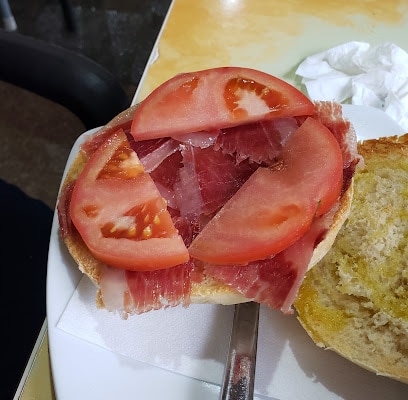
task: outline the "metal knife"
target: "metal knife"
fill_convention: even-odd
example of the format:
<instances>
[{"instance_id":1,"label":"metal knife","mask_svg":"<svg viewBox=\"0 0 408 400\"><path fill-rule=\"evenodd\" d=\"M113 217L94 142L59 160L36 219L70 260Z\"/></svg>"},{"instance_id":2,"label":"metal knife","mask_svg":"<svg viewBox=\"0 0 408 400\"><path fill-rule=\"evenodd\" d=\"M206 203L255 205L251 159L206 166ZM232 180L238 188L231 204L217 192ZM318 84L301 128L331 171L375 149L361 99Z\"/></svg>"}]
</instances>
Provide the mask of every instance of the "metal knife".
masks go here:
<instances>
[{"instance_id":1,"label":"metal knife","mask_svg":"<svg viewBox=\"0 0 408 400\"><path fill-rule=\"evenodd\" d=\"M254 392L254 385L256 361L256 356L258 336L259 312L259 303L250 302L235 305L235 310L233 323L230 340L228 356L226 361L223 382L220 397L221 400L252 400Z\"/></svg>"}]
</instances>

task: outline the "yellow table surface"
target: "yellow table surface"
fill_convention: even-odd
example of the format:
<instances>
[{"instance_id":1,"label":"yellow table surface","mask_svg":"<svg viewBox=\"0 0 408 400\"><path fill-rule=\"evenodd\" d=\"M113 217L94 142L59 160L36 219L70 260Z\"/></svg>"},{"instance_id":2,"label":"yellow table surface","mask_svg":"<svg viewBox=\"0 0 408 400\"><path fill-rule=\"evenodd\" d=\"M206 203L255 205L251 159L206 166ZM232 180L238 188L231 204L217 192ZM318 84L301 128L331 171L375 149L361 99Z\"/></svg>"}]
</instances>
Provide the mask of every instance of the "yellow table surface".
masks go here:
<instances>
[{"instance_id":1,"label":"yellow table surface","mask_svg":"<svg viewBox=\"0 0 408 400\"><path fill-rule=\"evenodd\" d=\"M292 83L296 83L294 71L299 63L307 56L348 41L364 41L374 44L390 41L408 51L408 1L404 0L267 0L207 0L203 1L181 0L174 0L146 68L140 85L133 101L138 102L147 96L154 88L177 73L221 66L244 66L259 69L282 78ZM48 351L48 341L46 331L26 376L21 384L22 391L16 398L22 400L49 400L54 399Z\"/></svg>"},{"instance_id":2,"label":"yellow table surface","mask_svg":"<svg viewBox=\"0 0 408 400\"><path fill-rule=\"evenodd\" d=\"M364 41L374 44L390 41L408 51L408 2L404 0L261 0L211 0L201 1L175 0L167 21L162 31L154 53L146 69L144 78L136 95L136 101L140 101L157 86L177 73L221 66L241 66L259 69L294 83L296 66L306 57L339 44L351 41Z\"/></svg>"}]
</instances>

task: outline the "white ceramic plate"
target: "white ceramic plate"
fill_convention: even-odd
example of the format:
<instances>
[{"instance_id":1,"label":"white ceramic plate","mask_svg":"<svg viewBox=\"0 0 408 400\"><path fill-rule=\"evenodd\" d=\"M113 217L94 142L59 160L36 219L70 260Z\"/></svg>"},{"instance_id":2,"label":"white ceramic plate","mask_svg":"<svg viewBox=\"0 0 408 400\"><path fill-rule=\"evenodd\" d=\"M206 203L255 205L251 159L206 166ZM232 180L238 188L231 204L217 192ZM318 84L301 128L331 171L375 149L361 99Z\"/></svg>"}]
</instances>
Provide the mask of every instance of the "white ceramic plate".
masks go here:
<instances>
[{"instance_id":1,"label":"white ceramic plate","mask_svg":"<svg viewBox=\"0 0 408 400\"><path fill-rule=\"evenodd\" d=\"M204 400L219 399L219 386L171 372L130 358L91 343L60 329L57 325L82 276L59 238L57 217L55 215L51 235L48 265L47 288L47 313L51 364L57 398L61 400L118 399L125 400L129 399ZM331 352L324 352L313 345L294 319L278 316L280 325L276 327L281 338L287 336L290 350L298 354L294 359L297 368L303 372L300 380L291 383L291 371L284 372L282 377L277 377L273 382L275 396L285 400L297 398L315 399L318 392L325 399L361 398L364 393L374 400L390 396L394 399L404 399L408 394L408 386L383 378L377 377L346 361ZM353 123L360 139L404 133L401 128L381 111L363 106L344 106L344 113ZM271 374L279 372L279 364L285 364L284 351L280 354L272 355L274 368L270 367ZM72 162L83 139L90 131L81 136L75 144L68 159L67 166ZM310 354L318 354L320 358L311 368L305 368L304 361L309 359ZM315 371L331 370L324 380ZM262 353L258 357L262 367L264 362ZM257 399L272 398L258 395ZM330 360L329 364L317 365ZM303 352L308 356L299 356ZM336 376L335 383L331 376Z\"/></svg>"},{"instance_id":2,"label":"white ceramic plate","mask_svg":"<svg viewBox=\"0 0 408 400\"><path fill-rule=\"evenodd\" d=\"M383 136L399 135L405 133L403 129L392 119L386 115L383 111L375 108L361 105L343 105L343 115L352 122L359 140L377 138Z\"/></svg>"}]
</instances>

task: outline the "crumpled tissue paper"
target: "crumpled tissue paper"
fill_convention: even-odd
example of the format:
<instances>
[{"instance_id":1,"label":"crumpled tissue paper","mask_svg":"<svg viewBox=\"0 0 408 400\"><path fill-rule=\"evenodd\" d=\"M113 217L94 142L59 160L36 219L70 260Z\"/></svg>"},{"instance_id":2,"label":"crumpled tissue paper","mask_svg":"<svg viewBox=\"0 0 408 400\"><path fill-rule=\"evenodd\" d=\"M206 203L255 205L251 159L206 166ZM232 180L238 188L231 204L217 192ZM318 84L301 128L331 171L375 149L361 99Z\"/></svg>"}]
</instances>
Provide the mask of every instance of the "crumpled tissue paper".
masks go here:
<instances>
[{"instance_id":1,"label":"crumpled tissue paper","mask_svg":"<svg viewBox=\"0 0 408 400\"><path fill-rule=\"evenodd\" d=\"M365 42L352 41L340 45L306 58L297 68L296 74L302 78L302 82L305 86L309 97L313 100L326 100L374 107L382 110L397 122L404 130L408 131L408 53L395 44L389 42L375 46Z\"/></svg>"}]
</instances>

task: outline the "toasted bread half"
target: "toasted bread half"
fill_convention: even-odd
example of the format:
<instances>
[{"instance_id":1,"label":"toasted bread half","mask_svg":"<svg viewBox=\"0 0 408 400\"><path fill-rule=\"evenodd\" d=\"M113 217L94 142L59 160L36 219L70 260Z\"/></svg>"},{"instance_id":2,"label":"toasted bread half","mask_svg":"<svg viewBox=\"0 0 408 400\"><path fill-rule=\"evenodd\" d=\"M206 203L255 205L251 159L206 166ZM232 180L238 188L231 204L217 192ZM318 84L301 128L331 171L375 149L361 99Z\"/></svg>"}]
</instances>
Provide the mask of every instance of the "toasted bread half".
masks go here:
<instances>
[{"instance_id":1,"label":"toasted bread half","mask_svg":"<svg viewBox=\"0 0 408 400\"><path fill-rule=\"evenodd\" d=\"M408 134L374 140L368 140L358 144L358 149L364 160L364 168L357 170L354 179L354 196L349 218L342 227L332 247L323 259L308 272L294 304L301 324L318 346L333 350L354 363L378 374L408 383Z\"/></svg>"},{"instance_id":2,"label":"toasted bread half","mask_svg":"<svg viewBox=\"0 0 408 400\"><path fill-rule=\"evenodd\" d=\"M192 282L190 299L192 303L236 304L253 300L245 297L230 287L211 277L206 277L200 283ZM104 265L94 257L88 249L78 232L75 230L68 235L62 237L71 255L78 265L79 269L85 274L99 287L101 271ZM341 198L329 229L324 238L314 250L313 255L308 268L310 268L318 262L326 253L331 246L340 228L347 218L351 205L353 194L353 182L351 181L350 185ZM75 181L87 162L87 157L80 151L70 166L61 191L63 191L64 187ZM97 303L99 307L104 308L102 297L99 290L97 298ZM115 125L115 121L111 124Z\"/></svg>"}]
</instances>

